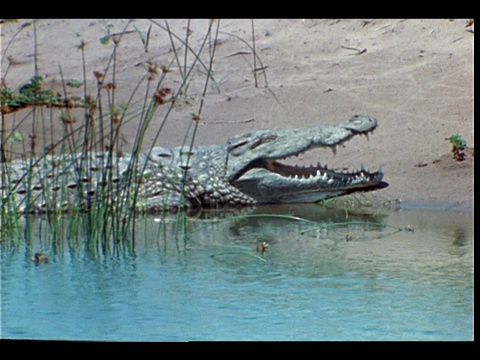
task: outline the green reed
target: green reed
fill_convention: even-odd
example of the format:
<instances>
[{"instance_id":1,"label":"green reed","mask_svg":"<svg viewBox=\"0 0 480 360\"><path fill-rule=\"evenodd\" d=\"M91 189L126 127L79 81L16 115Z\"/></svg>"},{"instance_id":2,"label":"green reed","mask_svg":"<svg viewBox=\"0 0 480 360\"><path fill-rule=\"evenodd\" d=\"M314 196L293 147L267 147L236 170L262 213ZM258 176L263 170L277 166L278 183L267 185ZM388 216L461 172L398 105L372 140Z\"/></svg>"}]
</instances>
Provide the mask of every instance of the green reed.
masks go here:
<instances>
[{"instance_id":1,"label":"green reed","mask_svg":"<svg viewBox=\"0 0 480 360\"><path fill-rule=\"evenodd\" d=\"M60 65L59 72L63 93L59 96L45 89L39 71L39 56L42 50L38 42L37 20L30 25L34 28L33 46L34 50L33 89L30 93L16 94L8 88L8 69L15 64L11 61L2 78L1 158L2 200L0 212L1 240L17 238L15 231L23 227L26 236L38 230L30 227L32 217L20 215L13 198L20 184L12 184L9 163L13 158L22 157L31 169L37 168L40 176L34 176L33 171L26 171L21 180L26 186L25 207L31 211L33 204L56 195L60 204L72 196L67 177L61 176L52 164L54 158L50 155L82 154L62 163L61 171L72 171L76 185L74 196L77 204L89 203L84 181L85 169L93 167L92 154L102 152L107 160L107 166L99 170L102 185L97 186L96 199L87 211L53 212L45 215L42 232L47 229L53 238L67 237L73 239L80 234L95 246L101 246L103 250L108 251L108 244L134 244L136 227L142 220L136 208L139 186L136 178L145 170L139 166L139 155L145 150L144 139L161 107L160 125L153 137L151 150L156 142L161 139L161 132L176 107L176 102L191 96L189 90L194 81L203 83L198 108L193 111L190 125L185 136L184 144L191 149L194 145L198 127L210 83L219 90L212 71L217 39L220 32L220 20L211 20L199 46L194 46L190 39L190 21L187 21L187 30L182 34L175 33L168 22L150 21L147 38L140 36L145 52L153 46L150 36L152 28L162 31L169 39L172 51L170 59L160 66L149 61L144 75L134 84L123 84L117 80L119 58L122 54L122 38L133 31L139 33L132 21L128 21L120 32L112 34L112 26L104 22L104 30L108 33L100 39L107 46L112 46L111 54L102 68L91 68L88 61L87 44L82 40L77 47L81 64L83 77L81 81L70 81ZM134 120L137 125L132 146L132 156L125 175L116 184L113 180L115 164L122 156L122 131L125 125ZM121 104L117 98L119 86L132 86L130 98ZM25 110L21 113L26 115L7 129L7 116L16 118L14 105ZM179 84L177 91L172 91L165 86L166 80L173 80L172 68L177 69L180 77L173 79ZM68 86L82 87L83 93L80 98L71 99L68 95ZM184 228L187 221L185 211L180 211L176 221ZM21 30L19 30L7 44L1 59L7 59L9 47ZM62 126L63 134L59 139L54 138L52 128ZM21 128L27 123L31 124L29 135L22 133ZM44 188L38 194L30 190L36 187ZM114 201L116 197L127 199L120 204ZM93 75L94 89L87 86ZM54 194L50 191L54 187L60 189ZM76 117L80 111L82 117L80 122ZM141 101L134 100L139 94ZM20 225L24 220L26 227Z\"/></svg>"}]
</instances>

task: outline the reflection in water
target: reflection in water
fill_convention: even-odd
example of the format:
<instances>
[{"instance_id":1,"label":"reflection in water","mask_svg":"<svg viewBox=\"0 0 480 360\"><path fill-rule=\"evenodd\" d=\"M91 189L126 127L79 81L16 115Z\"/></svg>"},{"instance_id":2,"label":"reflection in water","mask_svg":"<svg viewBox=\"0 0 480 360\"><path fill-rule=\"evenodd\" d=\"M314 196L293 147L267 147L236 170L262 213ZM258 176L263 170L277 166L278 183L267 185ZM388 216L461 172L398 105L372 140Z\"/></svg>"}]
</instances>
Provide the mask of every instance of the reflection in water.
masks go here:
<instances>
[{"instance_id":1,"label":"reflection in water","mask_svg":"<svg viewBox=\"0 0 480 360\"><path fill-rule=\"evenodd\" d=\"M135 242L117 240L101 243L86 240L71 232L67 225L52 237L45 219L32 219L34 230L28 239L2 244L2 336L9 338L155 341L162 340L471 340L473 336L473 219L470 213L401 210L378 217L347 214L312 206L284 207L261 208L262 214L213 220L206 217L189 220L183 228L172 218L157 222L154 217L147 217L136 224ZM49 262L34 262L35 252L48 256Z\"/></svg>"}]
</instances>

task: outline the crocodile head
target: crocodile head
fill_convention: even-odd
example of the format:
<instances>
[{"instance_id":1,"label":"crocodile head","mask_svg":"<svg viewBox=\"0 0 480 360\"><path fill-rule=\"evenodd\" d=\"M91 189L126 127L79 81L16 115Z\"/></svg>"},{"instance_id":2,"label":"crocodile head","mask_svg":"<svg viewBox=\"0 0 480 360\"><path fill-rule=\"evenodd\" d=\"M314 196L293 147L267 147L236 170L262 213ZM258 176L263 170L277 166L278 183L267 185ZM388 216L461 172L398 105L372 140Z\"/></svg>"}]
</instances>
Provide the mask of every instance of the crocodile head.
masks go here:
<instances>
[{"instance_id":1,"label":"crocodile head","mask_svg":"<svg viewBox=\"0 0 480 360\"><path fill-rule=\"evenodd\" d=\"M377 126L377 121L370 117L362 115L356 115L347 122L331 126L323 126L300 129L289 129L257 131L229 138L228 145L227 174L230 184L259 203L315 202L327 198L359 190L371 189L379 185L383 177L383 173L380 169L376 172L368 172L362 166L361 170L350 172L337 172L320 165L305 167L292 166L280 163L280 160L303 153L313 148L324 147L331 148L335 154L337 146L357 135L363 135L368 136Z\"/></svg>"}]
</instances>

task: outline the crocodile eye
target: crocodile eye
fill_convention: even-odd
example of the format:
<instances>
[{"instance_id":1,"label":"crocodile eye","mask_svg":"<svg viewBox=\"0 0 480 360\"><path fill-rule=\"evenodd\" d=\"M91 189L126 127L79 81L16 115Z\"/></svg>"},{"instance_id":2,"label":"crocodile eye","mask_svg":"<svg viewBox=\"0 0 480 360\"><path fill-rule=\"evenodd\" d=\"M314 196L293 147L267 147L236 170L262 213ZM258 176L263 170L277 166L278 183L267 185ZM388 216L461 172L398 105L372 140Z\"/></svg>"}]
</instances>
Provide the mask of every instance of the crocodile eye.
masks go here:
<instances>
[{"instance_id":1,"label":"crocodile eye","mask_svg":"<svg viewBox=\"0 0 480 360\"><path fill-rule=\"evenodd\" d=\"M241 143L231 145L228 150L230 151L233 150L237 149L247 144L249 142L247 141L242 141L244 142L239 142Z\"/></svg>"},{"instance_id":2,"label":"crocodile eye","mask_svg":"<svg viewBox=\"0 0 480 360\"><path fill-rule=\"evenodd\" d=\"M251 146L251 150L255 149L256 148L261 145L268 143L277 139L277 135L271 134L269 135L263 136L258 140L254 142Z\"/></svg>"}]
</instances>

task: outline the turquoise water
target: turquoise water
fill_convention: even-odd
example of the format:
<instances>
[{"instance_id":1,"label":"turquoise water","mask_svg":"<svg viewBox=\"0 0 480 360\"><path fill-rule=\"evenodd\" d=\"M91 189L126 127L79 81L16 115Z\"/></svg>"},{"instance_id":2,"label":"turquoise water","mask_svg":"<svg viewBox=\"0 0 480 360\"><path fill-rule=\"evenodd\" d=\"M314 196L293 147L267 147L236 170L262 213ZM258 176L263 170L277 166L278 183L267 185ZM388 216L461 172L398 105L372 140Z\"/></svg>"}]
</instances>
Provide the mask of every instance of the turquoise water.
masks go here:
<instances>
[{"instance_id":1,"label":"turquoise water","mask_svg":"<svg viewBox=\"0 0 480 360\"><path fill-rule=\"evenodd\" d=\"M28 244L4 245L1 254L1 334L3 338L20 339L143 341L234 340L473 340L473 215L469 213L401 210L379 219L349 216L347 220L343 213L305 208L300 215L318 221L320 225L286 218L263 217L208 223L199 219L191 222L188 236L174 237L174 225L166 225L165 231L157 231L163 225L152 217L145 222L146 230L139 231L134 249L99 251L81 241L50 241L37 237ZM49 258L49 263L36 264L31 260L35 251L45 251ZM265 254L257 253L254 248L263 241L270 245ZM331 225L350 222L346 225Z\"/></svg>"}]
</instances>

